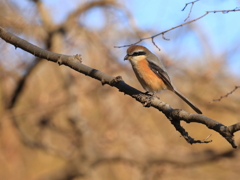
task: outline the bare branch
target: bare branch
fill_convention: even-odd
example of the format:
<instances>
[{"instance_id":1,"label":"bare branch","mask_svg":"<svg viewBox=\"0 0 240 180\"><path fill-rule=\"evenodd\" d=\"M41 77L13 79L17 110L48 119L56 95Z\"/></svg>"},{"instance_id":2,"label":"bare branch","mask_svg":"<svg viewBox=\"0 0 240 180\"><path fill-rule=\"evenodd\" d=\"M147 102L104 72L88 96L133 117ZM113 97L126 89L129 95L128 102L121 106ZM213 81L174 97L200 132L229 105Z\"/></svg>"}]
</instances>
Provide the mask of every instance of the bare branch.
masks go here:
<instances>
[{"instance_id":1,"label":"bare branch","mask_svg":"<svg viewBox=\"0 0 240 180\"><path fill-rule=\"evenodd\" d=\"M191 6L188 16L184 21L185 21L189 18L192 11L192 9L194 5L195 1L196 2L200 0L196 0L185 4L185 7L181 10L184 11L186 7L190 4L191 4Z\"/></svg>"},{"instance_id":2,"label":"bare branch","mask_svg":"<svg viewBox=\"0 0 240 180\"><path fill-rule=\"evenodd\" d=\"M165 34L162 34L162 38L165 40L169 41L170 39L167 38L163 35Z\"/></svg>"},{"instance_id":3,"label":"bare branch","mask_svg":"<svg viewBox=\"0 0 240 180\"><path fill-rule=\"evenodd\" d=\"M161 32L152 36L148 37L142 38L138 41L134 43L126 45L120 46L113 46L116 48L129 47L127 46L135 45L139 43L144 40L151 39L152 39L152 42L154 42L153 39L158 36L161 35L163 35L168 32L178 28L186 25L198 20L202 18L210 13L221 13L219 12L226 14L226 13L240 11L240 8L238 7L234 8L236 9L228 10L221 10L211 11L207 11L201 16L185 23L179 25L171 28L167 30ZM168 40L163 37L165 36L162 36L164 40ZM154 45L157 47L155 43Z\"/></svg>"},{"instance_id":4,"label":"bare branch","mask_svg":"<svg viewBox=\"0 0 240 180\"><path fill-rule=\"evenodd\" d=\"M156 48L160 51L162 50L156 45L156 44L154 40L154 38L152 38L152 42Z\"/></svg>"},{"instance_id":5,"label":"bare branch","mask_svg":"<svg viewBox=\"0 0 240 180\"><path fill-rule=\"evenodd\" d=\"M192 4L192 5L196 2L200 0L196 0L185 4L184 8L181 10L184 11L186 7L190 4Z\"/></svg>"},{"instance_id":6,"label":"bare branch","mask_svg":"<svg viewBox=\"0 0 240 180\"><path fill-rule=\"evenodd\" d=\"M209 143L213 141L211 140L206 140L211 136L209 136L203 140L196 140L188 135L188 131L187 133L184 128L180 125L180 121L178 120L172 120L171 122L177 131L180 132L183 137L189 144L202 143Z\"/></svg>"},{"instance_id":7,"label":"bare branch","mask_svg":"<svg viewBox=\"0 0 240 180\"><path fill-rule=\"evenodd\" d=\"M219 96L221 97L217 99L213 99L213 103L215 101L221 101L222 99L227 97L232 94L239 88L240 88L240 86L235 86L235 88L233 90L226 94L222 96Z\"/></svg>"},{"instance_id":8,"label":"bare branch","mask_svg":"<svg viewBox=\"0 0 240 180\"><path fill-rule=\"evenodd\" d=\"M9 43L14 45L15 47L19 47L24 50L38 57L46 59L56 63L61 59L61 64L65 65L81 73L91 77L98 80L103 83L117 88L121 92L130 96L134 98L142 104L146 104L146 102L149 102L149 98L152 100L150 105L165 114L166 117L174 124L174 123L179 127L175 128L182 134L183 134L185 139L191 139L187 142L198 143L208 143L208 140L200 141L192 140L186 133L184 129L180 127L180 121L184 121L188 123L194 122L206 125L208 128L213 130L219 133L223 137L231 144L233 148L237 147L234 140L234 133L240 130L240 123L229 126L228 127L218 122L203 115L193 114L187 112L183 110L177 109L173 109L170 105L165 103L161 101L157 97L153 97L134 88L125 83L120 77L115 78L104 73L96 69L91 68L79 62L80 55L72 56L63 55L44 50L8 32L4 29L0 27L0 37Z\"/></svg>"}]
</instances>

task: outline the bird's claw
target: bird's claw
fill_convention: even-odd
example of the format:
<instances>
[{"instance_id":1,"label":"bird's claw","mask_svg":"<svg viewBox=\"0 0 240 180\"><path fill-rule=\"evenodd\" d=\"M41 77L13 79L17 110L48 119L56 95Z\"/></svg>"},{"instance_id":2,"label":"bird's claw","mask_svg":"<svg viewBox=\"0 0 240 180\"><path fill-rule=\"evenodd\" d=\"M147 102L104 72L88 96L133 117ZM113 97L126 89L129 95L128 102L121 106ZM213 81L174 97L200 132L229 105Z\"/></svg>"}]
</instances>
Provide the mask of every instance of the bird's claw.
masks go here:
<instances>
[{"instance_id":1,"label":"bird's claw","mask_svg":"<svg viewBox=\"0 0 240 180\"><path fill-rule=\"evenodd\" d=\"M143 104L144 107L150 107L152 103L152 99L155 97L159 98L158 99L160 98L156 96L155 93L152 93L148 91L144 93L144 94L149 96L145 97L145 102Z\"/></svg>"}]
</instances>

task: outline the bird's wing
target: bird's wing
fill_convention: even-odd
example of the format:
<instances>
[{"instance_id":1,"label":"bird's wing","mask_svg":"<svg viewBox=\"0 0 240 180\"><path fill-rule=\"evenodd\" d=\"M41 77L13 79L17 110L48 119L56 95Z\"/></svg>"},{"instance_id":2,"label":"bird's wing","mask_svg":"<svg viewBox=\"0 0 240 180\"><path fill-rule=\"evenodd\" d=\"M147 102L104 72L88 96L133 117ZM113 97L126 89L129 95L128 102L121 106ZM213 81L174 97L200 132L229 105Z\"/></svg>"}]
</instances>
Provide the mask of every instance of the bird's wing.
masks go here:
<instances>
[{"instance_id":1,"label":"bird's wing","mask_svg":"<svg viewBox=\"0 0 240 180\"><path fill-rule=\"evenodd\" d=\"M163 80L164 84L165 83L169 90L174 90L174 88L171 82L170 78L167 73L166 71L165 71L160 67L151 61L148 61L148 64L150 68L159 78Z\"/></svg>"}]
</instances>

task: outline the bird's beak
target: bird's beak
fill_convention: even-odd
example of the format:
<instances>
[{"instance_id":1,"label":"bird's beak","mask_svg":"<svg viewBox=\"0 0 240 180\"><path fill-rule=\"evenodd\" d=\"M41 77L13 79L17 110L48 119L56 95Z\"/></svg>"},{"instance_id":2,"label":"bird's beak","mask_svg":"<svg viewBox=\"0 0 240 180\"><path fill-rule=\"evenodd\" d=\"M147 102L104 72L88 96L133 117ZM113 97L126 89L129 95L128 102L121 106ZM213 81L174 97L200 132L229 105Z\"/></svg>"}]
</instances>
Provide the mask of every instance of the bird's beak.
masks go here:
<instances>
[{"instance_id":1,"label":"bird's beak","mask_svg":"<svg viewBox=\"0 0 240 180\"><path fill-rule=\"evenodd\" d=\"M124 60L128 60L129 56L127 54L124 58Z\"/></svg>"}]
</instances>

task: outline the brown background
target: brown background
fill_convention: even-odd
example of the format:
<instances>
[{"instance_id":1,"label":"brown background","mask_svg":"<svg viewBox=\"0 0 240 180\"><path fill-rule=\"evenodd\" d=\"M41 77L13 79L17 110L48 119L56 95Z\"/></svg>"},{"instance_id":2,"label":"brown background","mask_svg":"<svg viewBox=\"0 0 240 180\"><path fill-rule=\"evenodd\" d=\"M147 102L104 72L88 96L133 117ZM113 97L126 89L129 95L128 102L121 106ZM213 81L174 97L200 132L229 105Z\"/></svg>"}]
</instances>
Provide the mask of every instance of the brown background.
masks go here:
<instances>
[{"instance_id":1,"label":"brown background","mask_svg":"<svg viewBox=\"0 0 240 180\"><path fill-rule=\"evenodd\" d=\"M108 180L135 179L194 180L207 179L219 180L228 179L240 179L240 153L238 149L234 149L218 134L199 124L183 124L191 136L197 139L205 139L210 133L213 143L189 145L162 114L153 108L143 108L140 103L109 86L102 86L100 82L78 73L73 70L35 57L0 40L0 135L0 179L7 180L70 180L101 179ZM24 10L9 0L1 0L0 5L0 25L15 34L40 47L54 52L71 55L82 54L83 63L113 76L121 75L125 82L138 89L142 90L133 73L129 64L122 61L125 54L126 48L113 48L114 45L135 41L140 37L146 37L160 30L145 31L136 27L134 18L124 5L116 1L91 1L79 2L75 12L71 12L66 20L62 23L56 24L51 20L55 9L49 9L39 1L29 1ZM189 61L187 51L184 59L175 59L170 55L164 53L164 48L159 45L162 50L160 52L148 41L141 44L147 45L159 56L161 56L176 87L199 107L205 115L227 125L239 122L240 89L236 90L233 94L219 102L211 101L231 91L240 81L229 72L226 53L220 56L215 54L211 51L212 47L205 41L198 41L203 52L201 56ZM97 8L104 12L104 27L93 29L84 25L84 18L88 12ZM206 39L206 31L197 22L176 30L172 35L173 40L175 33L184 38L189 30L202 39ZM187 105L171 92L163 92L160 96L162 101L169 103L171 106L193 112ZM239 146L240 136L236 132L236 141ZM118 18L119 11L124 14L125 18ZM233 44L229 51L237 50ZM122 26L125 22L128 28Z\"/></svg>"}]
</instances>

